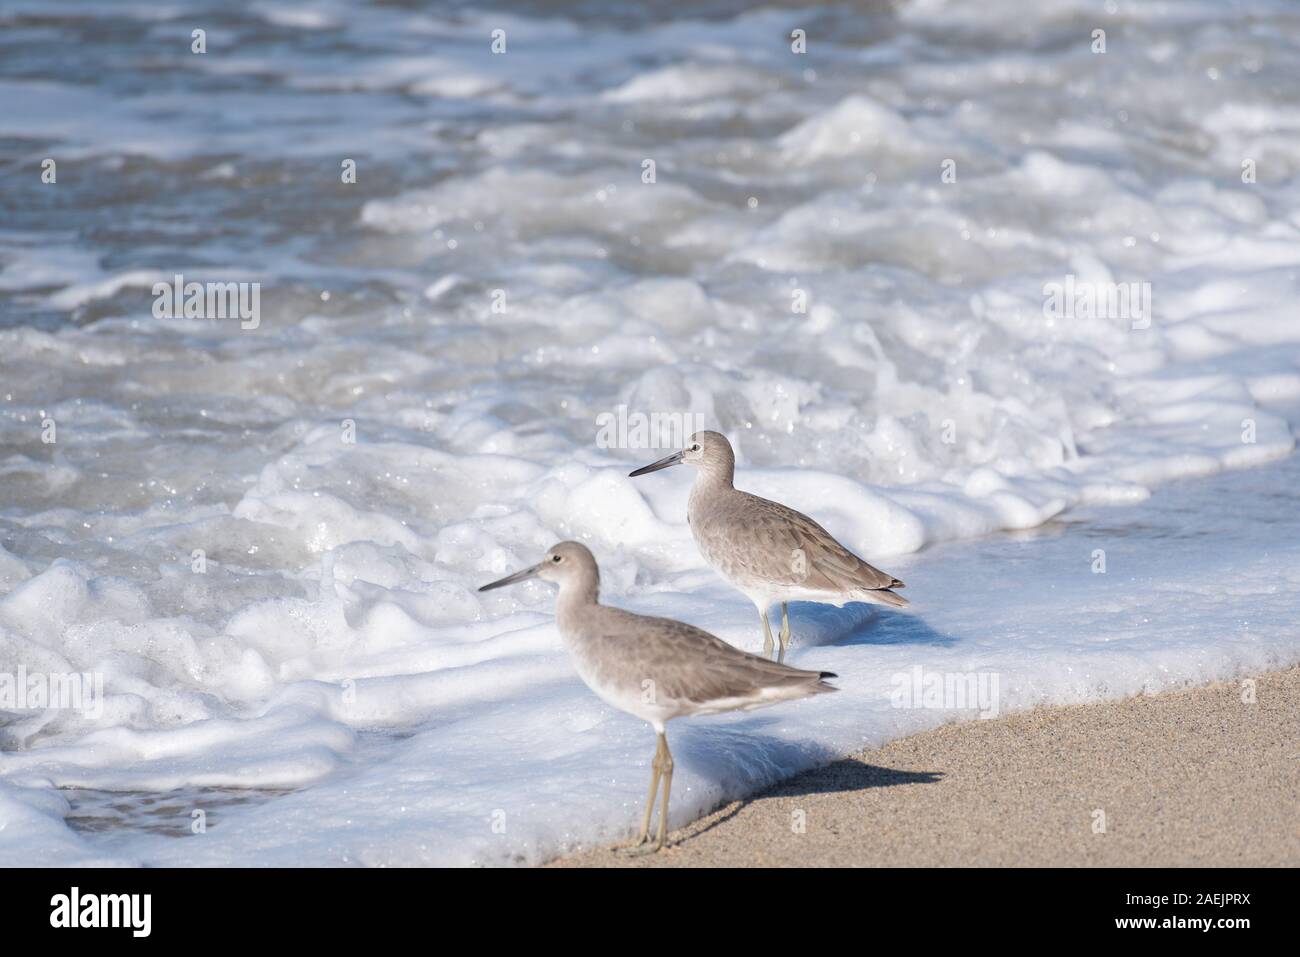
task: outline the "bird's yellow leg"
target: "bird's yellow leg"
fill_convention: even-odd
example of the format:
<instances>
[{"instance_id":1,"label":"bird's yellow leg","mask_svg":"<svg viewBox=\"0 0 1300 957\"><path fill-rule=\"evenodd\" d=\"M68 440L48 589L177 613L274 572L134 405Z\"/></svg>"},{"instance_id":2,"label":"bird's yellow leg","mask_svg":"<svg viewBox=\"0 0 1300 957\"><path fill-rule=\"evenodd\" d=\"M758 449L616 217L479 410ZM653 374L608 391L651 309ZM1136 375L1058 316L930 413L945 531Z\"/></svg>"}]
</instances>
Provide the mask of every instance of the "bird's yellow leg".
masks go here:
<instances>
[{"instance_id":1,"label":"bird's yellow leg","mask_svg":"<svg viewBox=\"0 0 1300 957\"><path fill-rule=\"evenodd\" d=\"M659 737L662 750L663 761L661 767L663 778L663 790L659 821L658 838L656 850L662 850L666 842L670 792L674 763L665 737L662 733Z\"/></svg>"},{"instance_id":2,"label":"bird's yellow leg","mask_svg":"<svg viewBox=\"0 0 1300 957\"><path fill-rule=\"evenodd\" d=\"M652 775L645 812L641 828L637 839L632 846L638 846L648 841L650 823L655 803L656 796L662 773L662 755L665 749L665 737L659 734L652 764Z\"/></svg>"},{"instance_id":3,"label":"bird's yellow leg","mask_svg":"<svg viewBox=\"0 0 1300 957\"><path fill-rule=\"evenodd\" d=\"M783 663L787 648L790 643L791 639L788 617L788 605L784 601L781 606L782 612L782 623L781 630L778 635L780 647L778 658L778 662Z\"/></svg>"},{"instance_id":4,"label":"bird's yellow leg","mask_svg":"<svg viewBox=\"0 0 1300 957\"><path fill-rule=\"evenodd\" d=\"M766 658L771 656L773 651L774 642L766 611L760 611L760 617L763 626L764 634L763 656Z\"/></svg>"}]
</instances>

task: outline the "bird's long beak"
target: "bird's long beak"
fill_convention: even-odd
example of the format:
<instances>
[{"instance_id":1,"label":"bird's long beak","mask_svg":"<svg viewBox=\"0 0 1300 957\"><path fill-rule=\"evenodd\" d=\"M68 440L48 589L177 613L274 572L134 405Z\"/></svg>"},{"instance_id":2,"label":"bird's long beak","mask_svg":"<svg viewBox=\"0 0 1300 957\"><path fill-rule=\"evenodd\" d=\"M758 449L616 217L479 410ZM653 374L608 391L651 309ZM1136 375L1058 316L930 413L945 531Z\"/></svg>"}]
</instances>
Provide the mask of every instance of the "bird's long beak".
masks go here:
<instances>
[{"instance_id":1,"label":"bird's long beak","mask_svg":"<svg viewBox=\"0 0 1300 957\"><path fill-rule=\"evenodd\" d=\"M540 564L527 568L480 587L477 591L482 592L502 587L537 577L541 568Z\"/></svg>"},{"instance_id":2,"label":"bird's long beak","mask_svg":"<svg viewBox=\"0 0 1300 957\"><path fill-rule=\"evenodd\" d=\"M637 469L629 473L629 477L635 477L653 472L676 465L681 463L683 458L683 451L678 451L664 458L650 464Z\"/></svg>"}]
</instances>

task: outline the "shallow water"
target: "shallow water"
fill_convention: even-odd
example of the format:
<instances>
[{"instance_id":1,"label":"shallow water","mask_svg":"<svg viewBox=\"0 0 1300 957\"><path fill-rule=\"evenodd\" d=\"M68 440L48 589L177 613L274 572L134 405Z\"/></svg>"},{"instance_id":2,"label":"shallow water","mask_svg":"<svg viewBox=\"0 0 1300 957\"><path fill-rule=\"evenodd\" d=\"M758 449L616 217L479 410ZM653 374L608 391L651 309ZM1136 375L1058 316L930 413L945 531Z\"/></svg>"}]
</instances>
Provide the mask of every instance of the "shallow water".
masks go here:
<instances>
[{"instance_id":1,"label":"shallow water","mask_svg":"<svg viewBox=\"0 0 1300 957\"><path fill-rule=\"evenodd\" d=\"M71 830L81 835L120 838L125 831L177 838L206 834L207 828L224 825L225 811L273 799L291 792L258 789L198 788L159 793L149 792L122 792L72 789L64 793L70 808L64 821ZM202 811L202 818L196 817L195 811Z\"/></svg>"},{"instance_id":2,"label":"shallow water","mask_svg":"<svg viewBox=\"0 0 1300 957\"><path fill-rule=\"evenodd\" d=\"M1292 599L1292 565L1272 578L1248 547L1292 527L1292 466L1222 476L1289 455L1300 388L1300 87L1300 21L1292 5L1009 3L816 4L748 11L740 4L523 5L506 12L450 4L17 2L0 8L0 669L103 677L103 713L21 708L0 721L0 861L168 860L148 835L107 848L65 826L67 789L140 794L293 791L280 799L236 809L184 852L186 862L400 863L535 860L573 839L614 834L641 795L642 730L586 696L556 648L547 590L473 591L563 537L583 538L599 556L609 600L687 618L757 648L753 611L702 566L683 520L688 477L679 470L630 481L628 468L663 454L653 440L602 442L599 416L659 416L727 431L739 449L741 486L800 507L909 584L913 616L799 607L810 663L872 678L825 703L710 723L687 740L681 815L839 751L924 726L931 714L876 710L889 675L935 653L939 669L999 668L1011 707L1208 680L1297 657L1277 605ZM154 318L154 283L260 282L258 321ZM1150 314L1073 318L1046 308L1050 285L1149 283ZM1164 484L1209 475L1222 498ZM1272 624L1225 638L1258 605ZM1105 547L1107 575L1080 574ZM207 53L189 52L196 27L207 29ZM791 52L791 30L807 31L807 53ZM357 161L357 183L340 182L343 160ZM43 159L56 160L57 182L41 183Z\"/></svg>"}]
</instances>

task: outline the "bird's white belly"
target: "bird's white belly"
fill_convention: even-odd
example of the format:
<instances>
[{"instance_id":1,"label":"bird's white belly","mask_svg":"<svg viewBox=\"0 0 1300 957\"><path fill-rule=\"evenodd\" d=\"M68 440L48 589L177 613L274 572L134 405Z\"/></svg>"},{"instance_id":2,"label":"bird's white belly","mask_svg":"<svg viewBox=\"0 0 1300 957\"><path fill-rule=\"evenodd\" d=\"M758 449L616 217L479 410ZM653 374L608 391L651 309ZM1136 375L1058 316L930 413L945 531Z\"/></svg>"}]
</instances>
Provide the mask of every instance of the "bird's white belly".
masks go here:
<instances>
[{"instance_id":1,"label":"bird's white belly","mask_svg":"<svg viewBox=\"0 0 1300 957\"><path fill-rule=\"evenodd\" d=\"M841 608L852 599L845 595L831 592L811 590L797 586L784 586L767 583L760 586L738 587L760 610L766 610L777 604L799 601L826 604Z\"/></svg>"}]
</instances>

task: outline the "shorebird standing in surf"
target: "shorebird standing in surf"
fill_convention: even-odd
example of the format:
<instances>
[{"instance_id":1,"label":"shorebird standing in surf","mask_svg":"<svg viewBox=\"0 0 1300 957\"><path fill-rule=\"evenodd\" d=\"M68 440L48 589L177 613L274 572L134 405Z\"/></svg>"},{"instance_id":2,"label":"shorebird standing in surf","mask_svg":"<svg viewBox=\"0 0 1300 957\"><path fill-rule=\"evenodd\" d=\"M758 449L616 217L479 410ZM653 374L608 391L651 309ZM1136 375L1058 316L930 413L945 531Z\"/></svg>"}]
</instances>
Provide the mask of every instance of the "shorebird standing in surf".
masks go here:
<instances>
[{"instance_id":1,"label":"shorebird standing in surf","mask_svg":"<svg viewBox=\"0 0 1300 957\"><path fill-rule=\"evenodd\" d=\"M797 600L843 605L852 600L903 608L909 601L891 590L905 584L860 559L812 519L784 505L733 488L735 457L729 441L717 431L695 432L683 450L629 473L632 478L682 463L698 467L688 503L688 521L698 547L707 561L756 605L764 629L764 656L772 655L773 639L767 612L779 600L782 613L778 660L783 662L790 639L787 602Z\"/></svg>"},{"instance_id":2,"label":"shorebird standing in surf","mask_svg":"<svg viewBox=\"0 0 1300 957\"><path fill-rule=\"evenodd\" d=\"M580 677L592 691L612 706L649 722L657 734L649 797L636 845L647 842L657 789L664 783L655 851L665 846L673 761L665 735L665 722L677 717L748 709L837 690L824 679L836 677L833 673L799 670L744 652L702 630L674 620L640 615L598 603L598 567L588 548L576 542L563 542L549 549L541 563L481 587L480 592L536 577L560 585L556 608L557 627Z\"/></svg>"}]
</instances>

